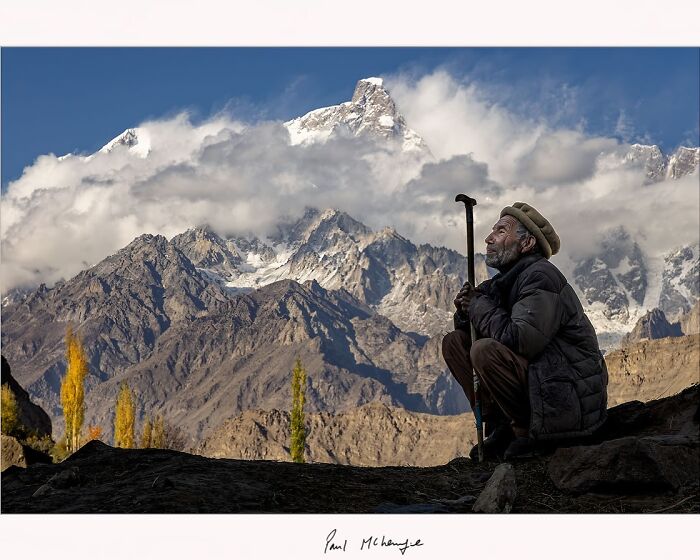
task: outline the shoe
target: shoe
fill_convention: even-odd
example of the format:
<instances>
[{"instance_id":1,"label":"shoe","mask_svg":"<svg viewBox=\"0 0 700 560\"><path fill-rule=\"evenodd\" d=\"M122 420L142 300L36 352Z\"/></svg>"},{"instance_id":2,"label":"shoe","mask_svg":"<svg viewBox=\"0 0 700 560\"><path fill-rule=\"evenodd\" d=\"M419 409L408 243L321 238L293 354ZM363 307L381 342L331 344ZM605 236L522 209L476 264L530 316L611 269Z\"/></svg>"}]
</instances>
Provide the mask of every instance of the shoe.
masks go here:
<instances>
[{"instance_id":1,"label":"shoe","mask_svg":"<svg viewBox=\"0 0 700 560\"><path fill-rule=\"evenodd\" d=\"M517 437L511 441L511 442L506 449L504 455L504 460L507 461L515 459L522 459L531 458L536 455L536 444L535 440L525 437Z\"/></svg>"},{"instance_id":2,"label":"shoe","mask_svg":"<svg viewBox=\"0 0 700 560\"><path fill-rule=\"evenodd\" d=\"M515 437L511 428L510 423L507 421L497 425L488 437L484 439L483 446L484 460L489 461L500 460L504 452L514 438ZM478 461L478 443L470 450L469 457L474 461Z\"/></svg>"}]
</instances>

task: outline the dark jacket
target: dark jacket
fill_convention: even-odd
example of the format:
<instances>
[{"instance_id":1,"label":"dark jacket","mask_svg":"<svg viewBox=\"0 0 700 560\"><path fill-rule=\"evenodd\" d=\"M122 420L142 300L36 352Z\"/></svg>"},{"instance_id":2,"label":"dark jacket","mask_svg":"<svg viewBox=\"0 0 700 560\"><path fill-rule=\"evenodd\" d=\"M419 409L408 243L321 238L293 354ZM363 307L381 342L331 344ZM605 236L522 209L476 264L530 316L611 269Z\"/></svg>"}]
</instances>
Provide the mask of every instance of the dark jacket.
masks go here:
<instances>
[{"instance_id":1,"label":"dark jacket","mask_svg":"<svg viewBox=\"0 0 700 560\"><path fill-rule=\"evenodd\" d=\"M548 439L576 437L590 434L603 424L606 418L608 374L592 324L584 313L580 302L573 289L558 269L541 255L529 255L522 258L508 271L480 284L467 310L477 332L477 336L493 338L528 360L529 395L531 408L530 436L536 439ZM469 329L469 322L456 313L454 327Z\"/></svg>"}]
</instances>

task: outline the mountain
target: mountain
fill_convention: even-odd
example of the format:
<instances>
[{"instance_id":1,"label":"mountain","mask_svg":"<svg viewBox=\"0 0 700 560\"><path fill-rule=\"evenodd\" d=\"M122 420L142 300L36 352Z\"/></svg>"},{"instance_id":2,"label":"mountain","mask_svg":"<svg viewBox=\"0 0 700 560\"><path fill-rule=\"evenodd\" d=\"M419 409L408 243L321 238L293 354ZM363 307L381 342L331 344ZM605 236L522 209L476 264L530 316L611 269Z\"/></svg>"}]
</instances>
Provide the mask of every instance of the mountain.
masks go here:
<instances>
[{"instance_id":1,"label":"mountain","mask_svg":"<svg viewBox=\"0 0 700 560\"><path fill-rule=\"evenodd\" d=\"M361 466L389 466L393 465L432 466L444 464L457 457L466 456L476 441L473 415L441 416L416 413L378 403L371 403L354 409L334 414L323 412L306 415L306 461ZM287 411L273 410L248 410L224 422L210 433L198 447L196 453L207 457L258 460L288 461L290 457L289 447L290 435L290 415Z\"/></svg>"},{"instance_id":2,"label":"mountain","mask_svg":"<svg viewBox=\"0 0 700 560\"><path fill-rule=\"evenodd\" d=\"M235 239L215 239L195 230L177 242L200 271L230 291L244 292L281 279L316 280L324 287L332 289L344 287L360 300L391 319L402 330L428 336L438 335L448 323L455 283L453 275L455 256L427 246L412 247L395 232L386 229L383 241L377 239L374 247L368 248L368 236L379 237L383 232L366 232L350 216L334 219L317 213L286 224L286 236L262 240L254 236L241 236ZM597 253L574 262L567 273L598 333L601 344L607 348L613 347L645 313L655 308L663 310L669 320L674 322L700 298L700 251L696 243L665 255L647 255L624 227L620 226L608 232ZM350 101L318 109L284 123L291 144L306 145L359 137L372 139L380 150L397 150L408 155L401 163L407 181L418 173L424 163L436 161L425 141L407 123L381 78L372 77L358 80ZM700 147L680 147L667 155L656 145L632 144L621 158L618 153L600 155L611 166L626 166L643 169L648 183L678 179L698 172L700 164ZM152 157L151 134L146 126L126 130L103 147L100 154L124 149L138 157ZM397 250L406 256L407 265L395 270L380 264L384 250ZM337 227L333 238L326 242L318 240L325 228ZM477 255L478 278L485 279L488 273ZM308 228L319 230L314 239L303 240ZM206 245L214 254L199 254ZM4 294L7 302L18 297L12 294ZM344 253L349 250L347 262Z\"/></svg>"},{"instance_id":3,"label":"mountain","mask_svg":"<svg viewBox=\"0 0 700 560\"><path fill-rule=\"evenodd\" d=\"M625 163L632 165L640 165L644 167L648 183L656 182L669 179L677 179L696 172L700 163L700 148L694 147L680 147L670 155L665 155L657 145L649 145L633 144L625 157Z\"/></svg>"},{"instance_id":4,"label":"mountain","mask_svg":"<svg viewBox=\"0 0 700 560\"><path fill-rule=\"evenodd\" d=\"M162 412L192 437L238 412L251 408L284 409L291 400L289 382L291 366L296 356L302 357L312 379L306 405L310 411L337 411L376 401L420 412L457 413L467 410L467 401L446 370L439 354L439 340L408 334L344 289L327 290L311 279L302 285L292 280L273 282L247 294L230 293L199 270L177 246L186 246L185 237L168 241L161 236L143 235L111 257L52 289L41 287L21 302L3 308L2 346L19 380L49 413L58 432L63 428L58 396L65 365L63 337L69 321L77 330L87 351L90 369L87 381L87 423L101 424L107 438L111 432L113 405L120 382L127 380L138 396L138 415ZM199 255L206 259L213 254L205 250Z\"/></svg>"},{"instance_id":5,"label":"mountain","mask_svg":"<svg viewBox=\"0 0 700 560\"><path fill-rule=\"evenodd\" d=\"M598 254L575 262L570 280L577 291L585 309L595 328L602 346L609 348L615 346L647 312L656 308L662 310L669 322L677 322L700 298L700 247L697 243L676 249L665 255L655 256L646 255L622 225L612 230L604 237Z\"/></svg>"},{"instance_id":6,"label":"mountain","mask_svg":"<svg viewBox=\"0 0 700 560\"><path fill-rule=\"evenodd\" d=\"M640 319L632 330L622 338L621 344L624 346L647 339L653 340L662 338L682 336L681 326L680 323L669 323L663 311L657 308L655 308Z\"/></svg>"},{"instance_id":7,"label":"mountain","mask_svg":"<svg viewBox=\"0 0 700 560\"><path fill-rule=\"evenodd\" d=\"M69 322L77 329L86 347L91 373L86 382L89 389L142 360L152 352L159 337L172 326L215 310L229 300L226 292L200 274L188 259L162 236L142 235L123 249L65 283L59 283L50 289L43 285L20 301L3 307L2 338L3 352L12 364L17 379L39 401L55 422L60 413L57 397L65 367L64 335Z\"/></svg>"},{"instance_id":8,"label":"mountain","mask_svg":"<svg viewBox=\"0 0 700 560\"><path fill-rule=\"evenodd\" d=\"M404 118L398 111L395 103L386 89L381 78L373 77L359 80L355 88L351 101L328 107L317 109L283 124L288 128L291 144L311 143L323 141L334 135L356 136L363 135L375 138L397 142L403 151L430 154L429 149L421 137L407 125Z\"/></svg>"},{"instance_id":9,"label":"mountain","mask_svg":"<svg viewBox=\"0 0 700 560\"><path fill-rule=\"evenodd\" d=\"M413 332L426 336L436 336L450 328L454 297L467 275L467 260L456 251L429 245L415 245L389 227L375 232L345 213L330 208L322 212L310 207L299 220L280 225L278 232L272 239L262 241L256 237L223 239L206 228L196 228L173 238L172 242L201 270L224 287L234 292L246 292L282 279L292 279L298 282L314 280L327 290L345 289L360 301L390 319L405 332ZM475 256L476 279L480 282L490 276L481 253Z\"/></svg>"},{"instance_id":10,"label":"mountain","mask_svg":"<svg viewBox=\"0 0 700 560\"><path fill-rule=\"evenodd\" d=\"M142 127L127 129L122 133L113 139L101 148L98 153L109 153L119 149L126 149L129 153L137 156L143 158L147 157L150 153L151 147L150 135L147 129Z\"/></svg>"}]
</instances>

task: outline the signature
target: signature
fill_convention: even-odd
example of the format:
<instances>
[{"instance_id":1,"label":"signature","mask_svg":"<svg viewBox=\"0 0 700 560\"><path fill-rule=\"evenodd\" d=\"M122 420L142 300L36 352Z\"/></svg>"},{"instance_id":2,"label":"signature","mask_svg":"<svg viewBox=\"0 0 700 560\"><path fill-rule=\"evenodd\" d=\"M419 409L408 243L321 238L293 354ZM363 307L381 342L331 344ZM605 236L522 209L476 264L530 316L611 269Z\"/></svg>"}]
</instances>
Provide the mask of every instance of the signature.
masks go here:
<instances>
[{"instance_id":1,"label":"signature","mask_svg":"<svg viewBox=\"0 0 700 560\"><path fill-rule=\"evenodd\" d=\"M408 549L413 547L424 546L425 543L418 539L412 540L407 538L402 541L396 541L383 535L378 537L373 535L361 540L359 550L370 550L374 548L378 548L393 547L399 550L402 557ZM348 539L342 539L337 537L337 530L333 529L326 538L324 554L334 551L340 551L344 552L349 548L349 543Z\"/></svg>"}]
</instances>

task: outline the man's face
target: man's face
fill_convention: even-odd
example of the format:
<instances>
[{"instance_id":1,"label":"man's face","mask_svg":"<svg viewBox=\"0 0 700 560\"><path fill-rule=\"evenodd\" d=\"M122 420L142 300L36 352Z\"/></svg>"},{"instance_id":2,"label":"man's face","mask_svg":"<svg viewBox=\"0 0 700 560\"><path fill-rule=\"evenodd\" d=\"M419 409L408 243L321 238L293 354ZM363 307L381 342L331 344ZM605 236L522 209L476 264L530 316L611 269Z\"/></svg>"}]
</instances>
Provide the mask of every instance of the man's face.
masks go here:
<instances>
[{"instance_id":1,"label":"man's face","mask_svg":"<svg viewBox=\"0 0 700 560\"><path fill-rule=\"evenodd\" d=\"M486 246L486 254L485 261L487 265L493 268L500 269L517 260L520 256L521 251L519 242L516 231L519 222L513 217L508 215L503 217L493 226L492 231L485 240Z\"/></svg>"}]
</instances>

